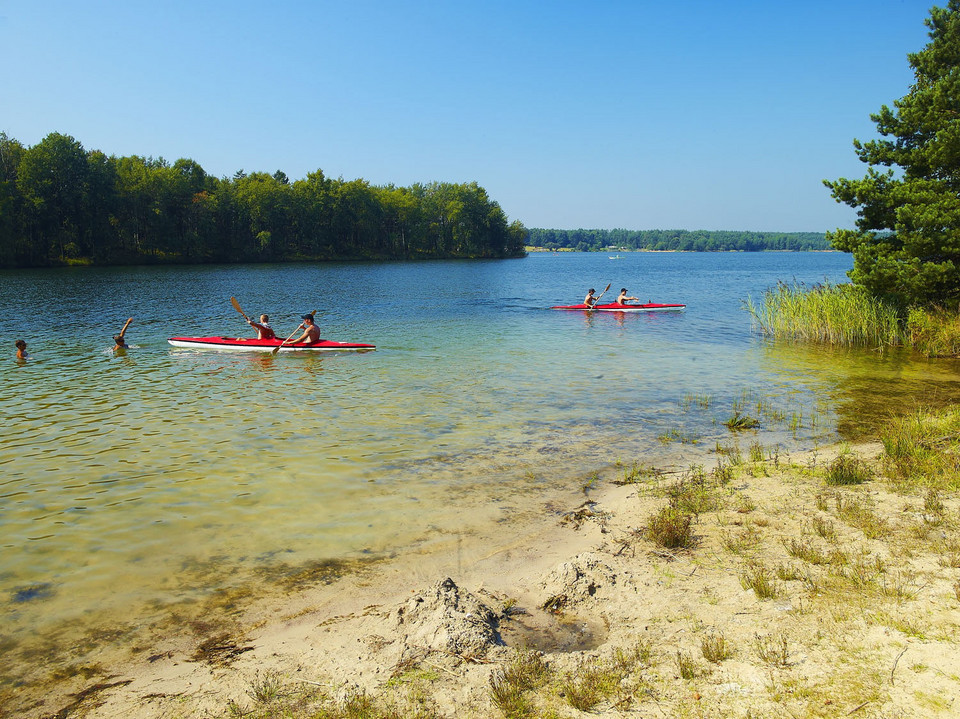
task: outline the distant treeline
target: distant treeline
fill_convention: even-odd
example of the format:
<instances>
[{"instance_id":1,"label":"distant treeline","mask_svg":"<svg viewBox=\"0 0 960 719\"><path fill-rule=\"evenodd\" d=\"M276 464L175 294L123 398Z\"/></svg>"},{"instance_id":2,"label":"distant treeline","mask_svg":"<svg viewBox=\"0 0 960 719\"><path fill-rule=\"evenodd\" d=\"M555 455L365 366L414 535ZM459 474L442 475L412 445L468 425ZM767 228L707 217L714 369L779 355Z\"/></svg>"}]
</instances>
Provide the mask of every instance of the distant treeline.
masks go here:
<instances>
[{"instance_id":1,"label":"distant treeline","mask_svg":"<svg viewBox=\"0 0 960 719\"><path fill-rule=\"evenodd\" d=\"M806 232L792 233L729 231L643 230L636 231L621 229L606 230L594 229L561 230L533 228L529 230L528 242L532 246L553 249L567 248L582 251L596 251L612 247L628 249L640 249L666 251L806 251L831 249L823 233Z\"/></svg>"},{"instance_id":2,"label":"distant treeline","mask_svg":"<svg viewBox=\"0 0 960 719\"><path fill-rule=\"evenodd\" d=\"M374 186L363 180L328 179L320 169L293 183L281 170L274 173L238 171L232 178L214 178L192 159L180 159L171 164L161 158L109 156L98 150L87 151L74 138L54 132L30 148L0 132L0 267L43 266L69 263L124 264L155 262L226 262L353 259L486 258L523 256L527 230L518 220L509 224L503 210L474 182L462 184L436 183L408 187Z\"/></svg>"}]
</instances>

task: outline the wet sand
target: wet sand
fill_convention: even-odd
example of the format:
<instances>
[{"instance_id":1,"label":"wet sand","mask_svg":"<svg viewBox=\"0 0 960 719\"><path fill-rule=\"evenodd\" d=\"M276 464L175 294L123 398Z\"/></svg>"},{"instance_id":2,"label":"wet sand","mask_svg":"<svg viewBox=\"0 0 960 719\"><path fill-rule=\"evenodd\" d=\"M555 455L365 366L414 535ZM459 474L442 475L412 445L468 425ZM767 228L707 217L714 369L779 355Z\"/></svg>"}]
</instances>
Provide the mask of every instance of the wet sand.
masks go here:
<instances>
[{"instance_id":1,"label":"wet sand","mask_svg":"<svg viewBox=\"0 0 960 719\"><path fill-rule=\"evenodd\" d=\"M596 715L723 716L956 716L960 710L960 561L958 497L942 495L942 509L932 515L921 492L896 493L881 478L853 487L826 487L822 471L837 449L743 463L730 475L701 475L712 497L695 518L693 547L677 550L660 548L642 532L677 481L696 482L687 472L676 472L617 486L617 473L600 478L600 489L505 543L490 537L461 538L439 554L404 557L348 567L326 567L268 596L221 598L201 620L197 614L143 634L143 643L123 653L92 653L41 685L18 687L3 698L4 716L93 718L219 716L263 710L274 699L256 688L274 687L278 696L313 692L304 702L333 707L359 695L386 697L416 689L428 696L433 716L501 716L491 697L491 677L508 665L519 650L537 652L554 677L579 675L641 645L645 658L625 669L615 690L590 710ZM581 716L557 685L530 693L539 716ZM722 637L727 655L710 662L705 647ZM773 595L764 599L748 583L762 573ZM856 451L870 461L880 449L864 444Z\"/></svg>"}]
</instances>

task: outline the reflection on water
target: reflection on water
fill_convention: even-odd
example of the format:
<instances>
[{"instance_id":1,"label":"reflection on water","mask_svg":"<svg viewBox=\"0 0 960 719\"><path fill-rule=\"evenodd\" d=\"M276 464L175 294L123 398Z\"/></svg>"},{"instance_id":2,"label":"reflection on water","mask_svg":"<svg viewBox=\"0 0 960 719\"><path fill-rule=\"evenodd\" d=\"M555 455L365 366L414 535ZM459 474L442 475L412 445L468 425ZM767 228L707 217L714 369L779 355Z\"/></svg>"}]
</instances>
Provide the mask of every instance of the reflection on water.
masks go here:
<instances>
[{"instance_id":1,"label":"reflection on water","mask_svg":"<svg viewBox=\"0 0 960 719\"><path fill-rule=\"evenodd\" d=\"M518 261L164 268L121 268L0 273L0 336L26 338L33 357L17 364L11 351L0 388L5 414L0 449L0 588L5 638L0 644L9 682L30 658L59 663L105 643L133 642L131 626L159 626L167 615L235 605L257 579L283 592L400 554L458 549L467 563L474 547L507 541L532 521L553 521L544 508L565 505L596 470L614 475L634 460L682 465L708 460L716 444L736 441L723 424L739 406L762 417L761 429L738 440L788 448L855 434L895 405L956 399L955 363L919 361L903 354L835 350L759 341L740 302L780 280L842 280L850 258L829 253L696 255L632 253L612 269L594 255L536 256ZM248 334L249 329L228 302L236 295L249 313L268 312L279 334L290 334L304 308L325 307L317 317L324 337L374 343L378 351L361 355L259 354L174 349L165 342L170 335ZM683 313L573 313L547 310L612 280L656 301L683 301L689 308ZM112 353L111 336L132 313L128 351ZM59 309L60 336L51 341L44 307Z\"/></svg>"},{"instance_id":2,"label":"reflection on water","mask_svg":"<svg viewBox=\"0 0 960 719\"><path fill-rule=\"evenodd\" d=\"M780 373L795 386L803 385L807 391L817 395L835 416L831 423L839 436L848 441L876 438L878 429L891 417L920 408L936 409L960 402L960 363L952 359L925 359L899 347L868 351L784 342L764 344L764 362L774 371Z\"/></svg>"}]
</instances>

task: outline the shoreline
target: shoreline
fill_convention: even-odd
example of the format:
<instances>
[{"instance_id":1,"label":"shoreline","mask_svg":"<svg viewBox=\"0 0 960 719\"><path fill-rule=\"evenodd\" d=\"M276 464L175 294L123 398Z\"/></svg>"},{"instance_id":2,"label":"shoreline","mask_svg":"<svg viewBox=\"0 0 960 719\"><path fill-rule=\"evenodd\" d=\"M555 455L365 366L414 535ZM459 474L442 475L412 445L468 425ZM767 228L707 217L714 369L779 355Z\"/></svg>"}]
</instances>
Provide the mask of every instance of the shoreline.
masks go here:
<instances>
[{"instance_id":1,"label":"shoreline","mask_svg":"<svg viewBox=\"0 0 960 719\"><path fill-rule=\"evenodd\" d=\"M618 485L608 482L580 506L486 554L469 542L424 569L414 554L279 597L256 600L227 622L159 636L123 661L63 679L32 707L19 695L18 717L150 717L251 715L286 696L343 706L361 696L407 701L413 688L429 696L430 716L500 716L491 699L491 682L525 650L536 654L555 677L577 677L629 654L635 659L612 693L591 711L614 717L629 709L672 716L707 711L707 716L780 715L946 716L960 709L946 697L959 696L960 587L952 594L960 550L938 534L956 528L960 509L956 496L944 496L936 523L925 511L923 497L896 493L879 479L850 487L825 487L822 470L840 450L839 446L785 457L779 455L695 476L685 470ZM696 515L693 547L679 550L662 549L641 533L669 492L699 483L706 503ZM565 696L550 688L532 695L542 716L579 716ZM774 594L762 600L743 577L763 570ZM704 659L706 640L725 640L730 655L716 662ZM877 444L856 447L865 461L876 461ZM887 530L878 535L860 521L868 514ZM862 518L854 521L843 507L860 506Z\"/></svg>"}]
</instances>

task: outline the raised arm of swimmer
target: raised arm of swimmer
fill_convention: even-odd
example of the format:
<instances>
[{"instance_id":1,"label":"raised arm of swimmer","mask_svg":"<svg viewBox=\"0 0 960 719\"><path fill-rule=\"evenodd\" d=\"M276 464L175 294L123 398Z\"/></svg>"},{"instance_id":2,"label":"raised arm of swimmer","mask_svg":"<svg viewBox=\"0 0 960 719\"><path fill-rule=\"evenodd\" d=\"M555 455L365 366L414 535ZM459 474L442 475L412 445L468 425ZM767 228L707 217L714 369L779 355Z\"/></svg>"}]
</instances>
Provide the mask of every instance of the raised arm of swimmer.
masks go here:
<instances>
[{"instance_id":1,"label":"raised arm of swimmer","mask_svg":"<svg viewBox=\"0 0 960 719\"><path fill-rule=\"evenodd\" d=\"M115 343L114 350L123 349L128 347L125 340L125 334L133 319L131 316L126 322L118 335L113 336Z\"/></svg>"}]
</instances>

